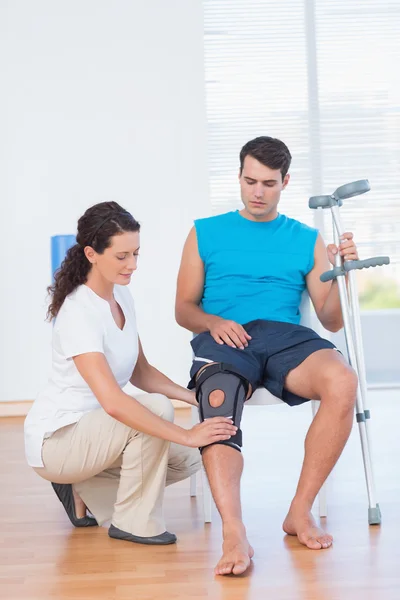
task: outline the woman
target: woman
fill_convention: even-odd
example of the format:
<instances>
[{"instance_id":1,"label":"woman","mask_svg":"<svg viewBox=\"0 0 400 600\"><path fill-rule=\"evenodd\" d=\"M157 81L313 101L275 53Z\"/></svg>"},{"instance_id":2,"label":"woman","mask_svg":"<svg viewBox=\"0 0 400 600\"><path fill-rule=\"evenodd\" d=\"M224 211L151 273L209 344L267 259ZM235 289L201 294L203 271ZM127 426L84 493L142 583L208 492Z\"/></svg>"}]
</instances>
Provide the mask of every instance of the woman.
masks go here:
<instances>
[{"instance_id":1,"label":"woman","mask_svg":"<svg viewBox=\"0 0 400 600\"><path fill-rule=\"evenodd\" d=\"M136 268L139 249L139 225L131 215L114 202L98 204L88 209L78 222L77 242L69 251L49 290L51 297L48 313L49 320L55 319L52 346L52 375L47 385L38 396L25 421L25 443L28 462L40 476L51 482L71 521L76 526L100 525L111 518L110 537L148 544L167 544L176 542L176 536L165 530L162 506L165 485L181 480L198 470L200 466L197 448L229 437L237 431L230 419L213 418L186 431L173 423L174 411L169 397L196 405L194 393L176 384L147 362L137 333L133 300L127 287ZM122 390L129 381L147 394L131 397ZM87 516L87 508L94 518Z\"/></svg>"}]
</instances>

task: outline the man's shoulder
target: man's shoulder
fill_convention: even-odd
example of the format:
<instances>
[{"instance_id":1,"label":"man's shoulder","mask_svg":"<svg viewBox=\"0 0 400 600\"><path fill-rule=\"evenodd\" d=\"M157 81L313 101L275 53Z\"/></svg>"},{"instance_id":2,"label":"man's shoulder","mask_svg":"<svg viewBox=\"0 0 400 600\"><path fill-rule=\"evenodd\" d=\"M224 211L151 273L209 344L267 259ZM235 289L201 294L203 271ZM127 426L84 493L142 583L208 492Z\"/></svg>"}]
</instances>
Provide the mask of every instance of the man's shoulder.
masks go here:
<instances>
[{"instance_id":1,"label":"man's shoulder","mask_svg":"<svg viewBox=\"0 0 400 600\"><path fill-rule=\"evenodd\" d=\"M235 219L236 212L234 211L229 212L204 218L195 220L194 222L197 239L198 249L202 260L205 262L209 249L216 246L214 245L223 243L224 236L230 228ZM223 231L224 235L220 235Z\"/></svg>"},{"instance_id":2,"label":"man's shoulder","mask_svg":"<svg viewBox=\"0 0 400 600\"><path fill-rule=\"evenodd\" d=\"M293 218L289 217L286 215L282 215L286 227L295 231L307 233L313 235L319 234L317 229L308 225L303 222Z\"/></svg>"}]
</instances>

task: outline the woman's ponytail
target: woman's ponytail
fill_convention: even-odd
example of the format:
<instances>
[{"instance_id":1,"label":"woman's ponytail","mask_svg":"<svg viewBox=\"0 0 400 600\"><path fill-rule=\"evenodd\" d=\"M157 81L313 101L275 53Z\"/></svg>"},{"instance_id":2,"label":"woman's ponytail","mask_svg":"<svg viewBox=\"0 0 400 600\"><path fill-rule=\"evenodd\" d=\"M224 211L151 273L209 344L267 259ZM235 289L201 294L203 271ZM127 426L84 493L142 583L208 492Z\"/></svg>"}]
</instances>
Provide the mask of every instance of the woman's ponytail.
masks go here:
<instances>
[{"instance_id":1,"label":"woman's ponytail","mask_svg":"<svg viewBox=\"0 0 400 600\"><path fill-rule=\"evenodd\" d=\"M54 276L54 283L46 289L52 297L51 303L48 308L47 317L50 321L56 317L66 297L71 293L80 285L86 282L88 273L91 266L84 253L84 249L78 244L76 244L68 250L65 258L60 267L56 272Z\"/></svg>"}]
</instances>

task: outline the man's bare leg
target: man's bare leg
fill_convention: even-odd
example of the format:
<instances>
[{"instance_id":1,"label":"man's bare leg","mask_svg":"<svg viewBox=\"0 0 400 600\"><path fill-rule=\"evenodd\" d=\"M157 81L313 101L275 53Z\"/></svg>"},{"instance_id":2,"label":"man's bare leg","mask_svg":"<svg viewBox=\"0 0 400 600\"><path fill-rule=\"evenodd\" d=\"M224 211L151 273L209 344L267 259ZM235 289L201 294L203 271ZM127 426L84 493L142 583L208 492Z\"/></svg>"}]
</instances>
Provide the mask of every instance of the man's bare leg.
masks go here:
<instances>
[{"instance_id":1,"label":"man's bare leg","mask_svg":"<svg viewBox=\"0 0 400 600\"><path fill-rule=\"evenodd\" d=\"M313 353L298 367L289 373L285 385L288 390L301 396L321 400L320 408L309 429L305 442L305 455L301 473L295 496L283 525L284 531L290 535L296 535L301 543L312 549L328 548L334 539L317 526L311 512L312 505L321 487L339 458L350 434L353 422L357 385L356 375L337 351L325 349Z\"/></svg>"},{"instance_id":2,"label":"man's bare leg","mask_svg":"<svg viewBox=\"0 0 400 600\"><path fill-rule=\"evenodd\" d=\"M221 516L223 528L223 555L216 567L215 575L242 574L247 570L254 552L247 539L246 532L242 519L240 495L240 481L243 468L243 457L239 451L229 446L221 444L215 444L204 449L202 455L205 468L214 500ZM224 400L224 393L220 390L216 390L210 394L209 403L215 407L220 406Z\"/></svg>"},{"instance_id":3,"label":"man's bare leg","mask_svg":"<svg viewBox=\"0 0 400 600\"><path fill-rule=\"evenodd\" d=\"M242 519L240 495L240 481L243 468L243 458L241 453L234 448L221 444L215 444L203 450L203 460L213 497L222 519L223 533L223 555L215 569L215 575L242 574L247 570L254 552L247 539L246 532Z\"/></svg>"}]
</instances>

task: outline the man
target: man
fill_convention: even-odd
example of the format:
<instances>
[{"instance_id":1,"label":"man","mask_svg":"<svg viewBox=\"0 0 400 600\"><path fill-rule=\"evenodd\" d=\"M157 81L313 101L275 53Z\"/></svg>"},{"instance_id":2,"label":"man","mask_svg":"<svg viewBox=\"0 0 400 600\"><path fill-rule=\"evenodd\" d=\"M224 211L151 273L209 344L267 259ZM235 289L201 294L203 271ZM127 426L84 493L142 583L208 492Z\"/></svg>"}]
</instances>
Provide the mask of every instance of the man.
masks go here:
<instances>
[{"instance_id":1,"label":"man","mask_svg":"<svg viewBox=\"0 0 400 600\"><path fill-rule=\"evenodd\" d=\"M306 287L319 319L326 329L335 332L343 326L337 281L322 283L319 276L333 264L338 251L344 260L359 259L351 232L344 235L338 248L331 244L327 248L316 230L278 213L279 199L289 182L290 151L282 141L268 137L257 137L241 149L239 179L244 209L196 221L185 243L178 280L176 304L176 317L178 324L199 335L191 342L195 354L189 387L196 387L201 420L217 415L232 416L239 431L229 439L202 449L202 456L213 496L223 522L223 555L216 568L216 574L242 574L248 567L253 554L242 520L240 498L240 480L243 466L240 420L244 402L258 386L263 386L290 405L300 404L308 399L321 399L320 408L308 431L305 442L305 456L297 489L282 529L309 548L316 550L331 547L332 537L317 526L311 512L314 499L342 452L352 427L357 384L356 375L332 343L319 337L315 332L299 325L299 308L302 292Z\"/></svg>"}]
</instances>

